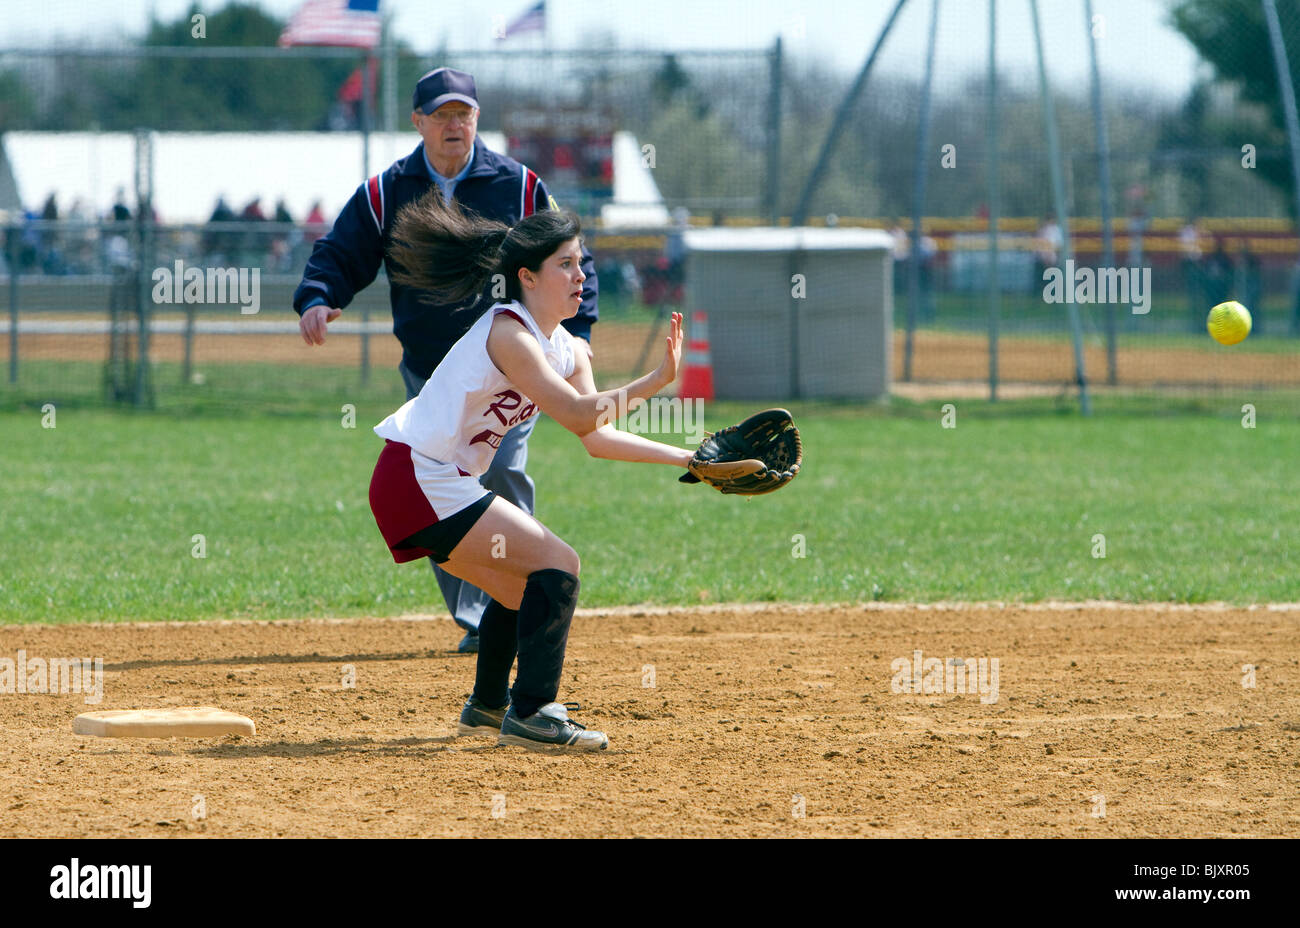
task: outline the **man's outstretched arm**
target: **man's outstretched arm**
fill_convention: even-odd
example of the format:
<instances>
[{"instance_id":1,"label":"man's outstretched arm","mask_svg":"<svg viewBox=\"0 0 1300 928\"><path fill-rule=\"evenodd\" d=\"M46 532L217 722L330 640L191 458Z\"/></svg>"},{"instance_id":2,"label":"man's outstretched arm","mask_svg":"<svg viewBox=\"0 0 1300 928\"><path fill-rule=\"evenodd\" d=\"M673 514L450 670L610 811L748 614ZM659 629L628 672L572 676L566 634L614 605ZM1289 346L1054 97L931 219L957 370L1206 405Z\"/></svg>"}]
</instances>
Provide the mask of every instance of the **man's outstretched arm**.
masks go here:
<instances>
[{"instance_id":1,"label":"man's outstretched arm","mask_svg":"<svg viewBox=\"0 0 1300 928\"><path fill-rule=\"evenodd\" d=\"M300 316L300 331L307 344L323 344L327 324L338 317L359 291L373 282L383 261L384 250L382 197L378 196L382 175L361 185L342 210L330 232L315 243L301 282L294 293L293 307Z\"/></svg>"}]
</instances>

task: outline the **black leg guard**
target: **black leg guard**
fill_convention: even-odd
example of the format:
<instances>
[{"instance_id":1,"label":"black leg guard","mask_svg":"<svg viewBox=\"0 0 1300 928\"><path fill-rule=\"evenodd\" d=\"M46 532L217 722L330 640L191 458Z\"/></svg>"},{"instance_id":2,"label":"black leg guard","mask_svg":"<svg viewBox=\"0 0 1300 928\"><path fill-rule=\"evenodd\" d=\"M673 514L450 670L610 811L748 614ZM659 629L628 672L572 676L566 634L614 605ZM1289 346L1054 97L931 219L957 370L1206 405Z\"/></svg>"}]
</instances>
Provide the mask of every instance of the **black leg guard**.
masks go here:
<instances>
[{"instance_id":1,"label":"black leg guard","mask_svg":"<svg viewBox=\"0 0 1300 928\"><path fill-rule=\"evenodd\" d=\"M531 716L543 705L556 700L563 665L569 628L575 609L580 583L576 576L556 569L545 569L529 575L518 613L518 669L511 695L516 715L523 719Z\"/></svg>"},{"instance_id":2,"label":"black leg guard","mask_svg":"<svg viewBox=\"0 0 1300 928\"><path fill-rule=\"evenodd\" d=\"M509 674L515 659L517 646L517 611L509 610L495 600L490 600L483 613L479 627L479 647L473 696L481 703L492 708L503 707L509 700Z\"/></svg>"}]
</instances>

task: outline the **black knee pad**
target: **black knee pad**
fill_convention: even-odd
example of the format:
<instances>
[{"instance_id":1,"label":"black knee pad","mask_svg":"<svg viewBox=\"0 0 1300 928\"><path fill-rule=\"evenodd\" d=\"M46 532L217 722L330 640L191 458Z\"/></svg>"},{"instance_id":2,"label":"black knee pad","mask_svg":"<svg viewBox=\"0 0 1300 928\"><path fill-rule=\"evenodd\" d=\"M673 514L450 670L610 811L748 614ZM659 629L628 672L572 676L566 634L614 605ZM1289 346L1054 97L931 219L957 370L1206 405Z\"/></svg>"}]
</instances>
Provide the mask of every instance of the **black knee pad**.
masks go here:
<instances>
[{"instance_id":1,"label":"black knee pad","mask_svg":"<svg viewBox=\"0 0 1300 928\"><path fill-rule=\"evenodd\" d=\"M544 629L547 640L566 635L574 613L580 587L579 578L567 572L556 569L545 569L533 573L528 576L519 612L521 621L519 631L521 640Z\"/></svg>"}]
</instances>

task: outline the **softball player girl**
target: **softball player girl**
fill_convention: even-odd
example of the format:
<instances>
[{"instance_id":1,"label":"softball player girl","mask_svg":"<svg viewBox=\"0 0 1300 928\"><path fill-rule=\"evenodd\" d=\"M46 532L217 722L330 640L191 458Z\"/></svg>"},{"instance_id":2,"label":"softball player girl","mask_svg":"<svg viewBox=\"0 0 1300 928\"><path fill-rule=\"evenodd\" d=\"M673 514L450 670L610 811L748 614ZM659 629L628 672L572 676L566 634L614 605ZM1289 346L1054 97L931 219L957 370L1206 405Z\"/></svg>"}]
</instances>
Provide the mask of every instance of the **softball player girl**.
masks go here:
<instances>
[{"instance_id":1,"label":"softball player girl","mask_svg":"<svg viewBox=\"0 0 1300 928\"><path fill-rule=\"evenodd\" d=\"M579 559L574 550L535 518L483 488L479 482L507 429L544 411L578 437L593 457L685 467L692 453L615 429L610 423L613 409L635 407L674 381L683 351L681 314L674 314L660 367L618 390L596 391L589 359L560 324L581 306L583 280L580 224L572 213L549 210L533 214L513 226L462 213L434 191L404 208L395 221L392 251L400 283L426 291L441 303L463 305L493 282L504 283L505 300L488 307L440 363L420 393L374 428L386 441L372 477L369 501L381 532L397 563L433 556L444 570L488 592L492 599L482 618L475 687L459 718L460 735L496 735L498 743L545 751L589 751L606 749L608 737L570 720L557 696L569 630L579 592ZM507 687L516 655L519 663L513 687Z\"/></svg>"}]
</instances>

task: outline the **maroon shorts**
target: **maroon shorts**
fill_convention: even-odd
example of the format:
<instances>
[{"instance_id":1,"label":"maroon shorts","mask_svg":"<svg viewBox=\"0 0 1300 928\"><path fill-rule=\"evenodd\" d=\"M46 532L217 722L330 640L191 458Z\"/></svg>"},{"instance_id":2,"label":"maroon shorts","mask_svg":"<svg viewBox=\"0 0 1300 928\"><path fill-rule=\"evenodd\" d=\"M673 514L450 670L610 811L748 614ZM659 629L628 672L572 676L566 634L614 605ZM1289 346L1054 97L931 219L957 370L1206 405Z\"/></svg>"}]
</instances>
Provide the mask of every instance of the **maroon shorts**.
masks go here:
<instances>
[{"instance_id":1,"label":"maroon shorts","mask_svg":"<svg viewBox=\"0 0 1300 928\"><path fill-rule=\"evenodd\" d=\"M401 563L427 557L442 563L491 503L494 495L463 470L419 455L404 443L387 440L377 462L369 488L369 500L375 519L395 561Z\"/></svg>"}]
</instances>

